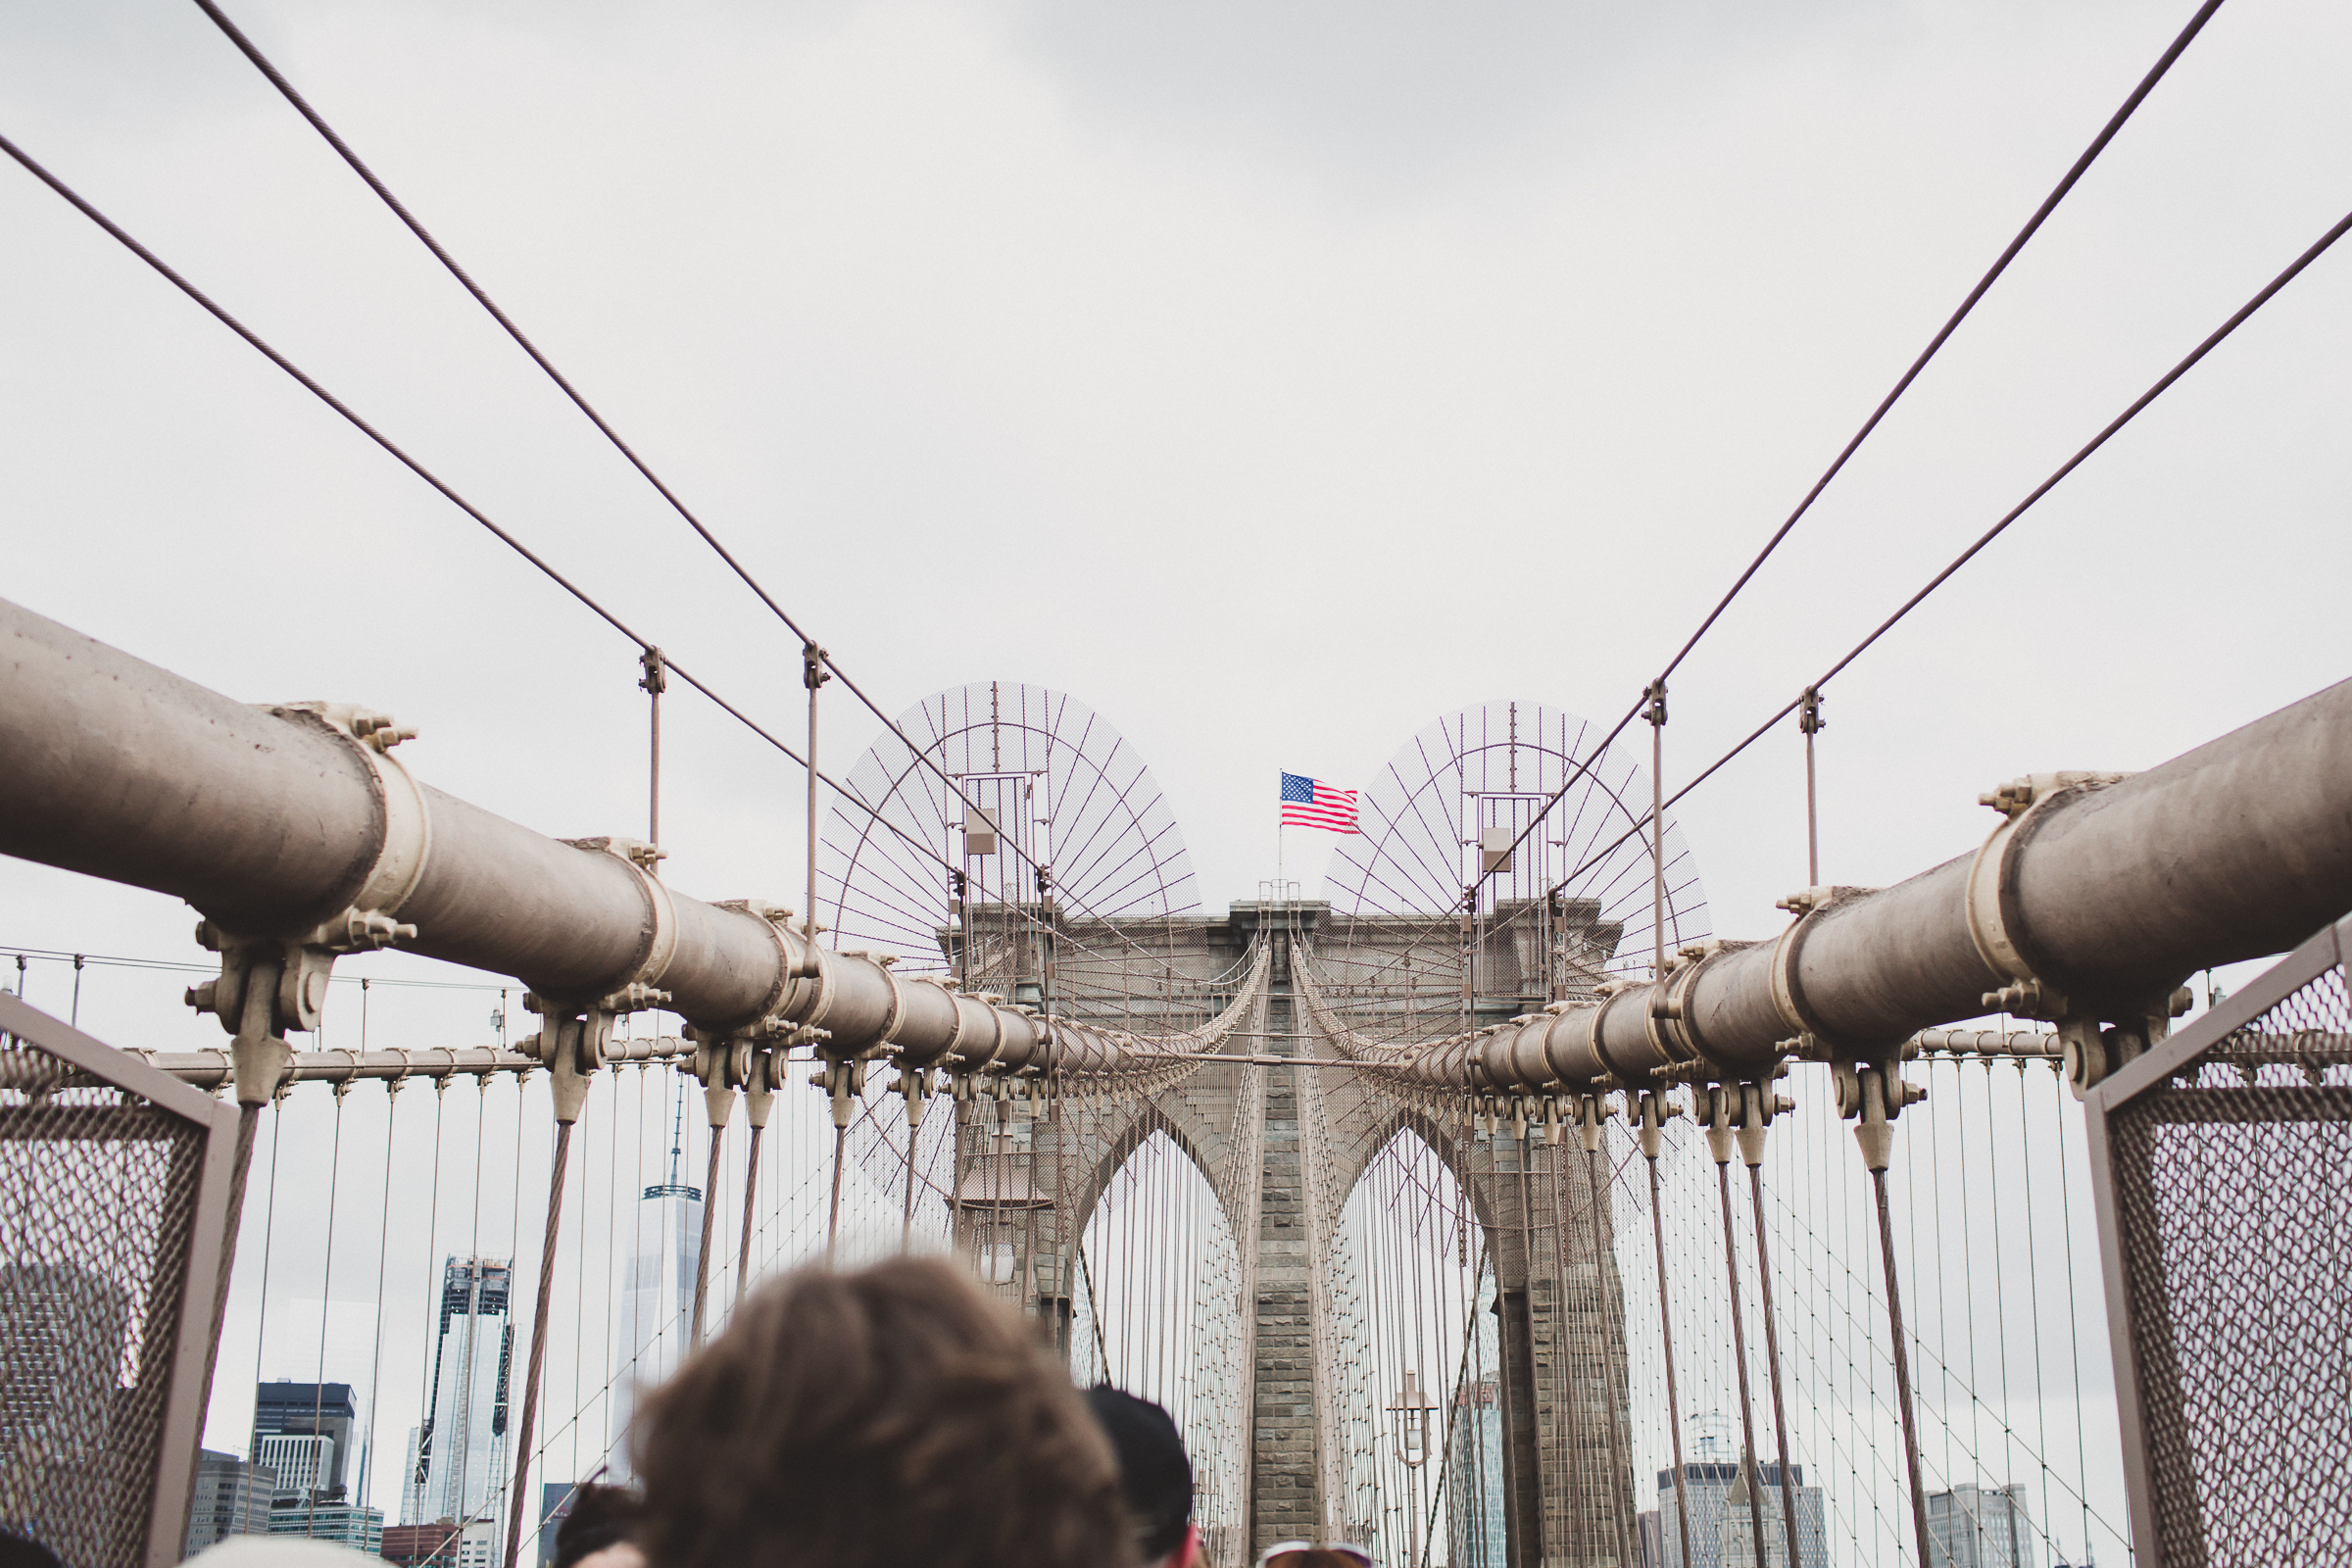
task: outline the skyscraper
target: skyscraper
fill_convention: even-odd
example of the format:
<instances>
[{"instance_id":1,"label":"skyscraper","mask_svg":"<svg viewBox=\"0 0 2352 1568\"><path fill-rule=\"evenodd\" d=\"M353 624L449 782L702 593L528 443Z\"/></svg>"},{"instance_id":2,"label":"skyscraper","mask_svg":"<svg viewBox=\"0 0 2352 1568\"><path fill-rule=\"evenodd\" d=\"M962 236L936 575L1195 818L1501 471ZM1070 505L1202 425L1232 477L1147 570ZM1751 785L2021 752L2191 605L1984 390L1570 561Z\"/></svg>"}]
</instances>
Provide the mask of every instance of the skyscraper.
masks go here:
<instances>
[{"instance_id":1,"label":"skyscraper","mask_svg":"<svg viewBox=\"0 0 2352 1568\"><path fill-rule=\"evenodd\" d=\"M109 1442L122 1391L129 1298L120 1286L98 1273L72 1264L12 1261L0 1266L0 1505L9 1529L46 1544L69 1563L98 1560L107 1553L111 1523L91 1499L138 1480L122 1461L122 1446Z\"/></svg>"},{"instance_id":2,"label":"skyscraper","mask_svg":"<svg viewBox=\"0 0 2352 1568\"><path fill-rule=\"evenodd\" d=\"M403 1488L403 1523L495 1518L505 1468L513 1348L511 1316L512 1271L509 1259L449 1257L446 1261L437 1316L431 1401L422 1424L412 1436Z\"/></svg>"},{"instance_id":3,"label":"skyscraper","mask_svg":"<svg viewBox=\"0 0 2352 1568\"><path fill-rule=\"evenodd\" d=\"M680 1183L681 1130L674 1130L669 1181L644 1189L621 1285L619 1330L612 1370L609 1464L615 1481L629 1478L626 1433L634 1413L637 1389L654 1387L666 1378L684 1356L690 1332L703 1224L703 1195L699 1189Z\"/></svg>"},{"instance_id":4,"label":"skyscraper","mask_svg":"<svg viewBox=\"0 0 2352 1568\"><path fill-rule=\"evenodd\" d=\"M281 1434L256 1437L253 1449L254 1464L275 1476L272 1506L299 1507L329 1497L339 1491L331 1482L341 1456L333 1438L310 1434Z\"/></svg>"},{"instance_id":5,"label":"skyscraper","mask_svg":"<svg viewBox=\"0 0 2352 1568\"><path fill-rule=\"evenodd\" d=\"M276 1503L341 1500L347 1495L358 1412L350 1384L299 1382L281 1379L258 1384L250 1457L253 1463L276 1471Z\"/></svg>"},{"instance_id":6,"label":"skyscraper","mask_svg":"<svg viewBox=\"0 0 2352 1568\"><path fill-rule=\"evenodd\" d=\"M1745 1568L1756 1559L1748 1489L1751 1484L1748 1467L1730 1461L1691 1461L1683 1467L1684 1489L1690 1524L1690 1568ZM1762 1485L1761 1512L1764 1523L1763 1561L1767 1568L1830 1568L1823 1489L1804 1485L1802 1466L1792 1466L1799 1539L1796 1564L1789 1564L1786 1518L1777 1462L1754 1465L1752 1474ZM1679 1566L1685 1561L1675 1495L1675 1472L1670 1468L1658 1471L1657 1530L1662 1561ZM1703 1453L1716 1446L1703 1439L1698 1446Z\"/></svg>"},{"instance_id":7,"label":"skyscraper","mask_svg":"<svg viewBox=\"0 0 2352 1568\"><path fill-rule=\"evenodd\" d=\"M2026 1490L2022 1483L1988 1489L1967 1482L1944 1492L1930 1493L1927 1501L1930 1542L1930 1568L2041 1568L2038 1540L2028 1510Z\"/></svg>"},{"instance_id":8,"label":"skyscraper","mask_svg":"<svg viewBox=\"0 0 2352 1568\"><path fill-rule=\"evenodd\" d=\"M374 1555L381 1547L384 1527L382 1510L336 1502L274 1507L270 1520L270 1535L291 1536L330 1542Z\"/></svg>"},{"instance_id":9,"label":"skyscraper","mask_svg":"<svg viewBox=\"0 0 2352 1568\"><path fill-rule=\"evenodd\" d=\"M95 1273L74 1266L10 1262L0 1266L0 1467L30 1472L45 1464L83 1464L105 1449L122 1361L128 1298L121 1287Z\"/></svg>"},{"instance_id":10,"label":"skyscraper","mask_svg":"<svg viewBox=\"0 0 2352 1568\"><path fill-rule=\"evenodd\" d=\"M232 1535L269 1533L275 1477L268 1468L253 1465L233 1454L206 1449L199 1452L184 1555L191 1555Z\"/></svg>"}]
</instances>

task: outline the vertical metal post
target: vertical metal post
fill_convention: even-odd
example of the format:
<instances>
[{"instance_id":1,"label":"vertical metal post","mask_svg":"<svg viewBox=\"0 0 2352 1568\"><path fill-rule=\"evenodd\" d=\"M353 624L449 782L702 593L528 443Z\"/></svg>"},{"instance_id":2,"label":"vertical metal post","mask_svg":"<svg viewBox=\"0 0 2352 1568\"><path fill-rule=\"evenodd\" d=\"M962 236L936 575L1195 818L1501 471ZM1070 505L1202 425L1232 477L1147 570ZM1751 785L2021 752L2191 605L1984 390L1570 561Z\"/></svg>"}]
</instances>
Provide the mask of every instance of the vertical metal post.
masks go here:
<instances>
[{"instance_id":1,"label":"vertical metal post","mask_svg":"<svg viewBox=\"0 0 2352 1568\"><path fill-rule=\"evenodd\" d=\"M825 666L825 651L811 641L804 644L804 682L808 694L807 760L807 804L806 930L811 951L817 940L816 861L818 804L818 689L831 677Z\"/></svg>"},{"instance_id":2,"label":"vertical metal post","mask_svg":"<svg viewBox=\"0 0 2352 1568\"><path fill-rule=\"evenodd\" d=\"M660 842L660 802L662 746L661 698L666 687L666 664L660 648L648 646L641 656L642 676L639 685L650 697L649 835L648 842L658 847ZM657 861L648 868L650 874L659 875Z\"/></svg>"},{"instance_id":3,"label":"vertical metal post","mask_svg":"<svg viewBox=\"0 0 2352 1568\"><path fill-rule=\"evenodd\" d=\"M1799 704L1798 726L1803 736L1805 764L1808 886L1819 886L1815 743L1814 736L1826 724L1820 715L1820 695L1815 687L1807 687L1801 695Z\"/></svg>"},{"instance_id":4,"label":"vertical metal post","mask_svg":"<svg viewBox=\"0 0 2352 1568\"><path fill-rule=\"evenodd\" d=\"M1653 977L1663 979L1665 945L1663 852L1662 730L1667 719L1666 685L1662 677L1646 688L1645 720L1652 726L1652 771L1653 801L1650 825L1653 867Z\"/></svg>"}]
</instances>

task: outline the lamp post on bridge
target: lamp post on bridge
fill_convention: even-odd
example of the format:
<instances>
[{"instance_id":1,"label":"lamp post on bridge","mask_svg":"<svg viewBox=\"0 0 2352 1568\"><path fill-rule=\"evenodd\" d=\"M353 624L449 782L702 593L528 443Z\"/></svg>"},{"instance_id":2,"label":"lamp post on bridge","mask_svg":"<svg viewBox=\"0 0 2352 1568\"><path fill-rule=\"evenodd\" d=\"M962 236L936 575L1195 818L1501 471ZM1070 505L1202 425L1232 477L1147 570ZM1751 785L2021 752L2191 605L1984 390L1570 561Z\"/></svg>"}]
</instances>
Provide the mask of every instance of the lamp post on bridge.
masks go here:
<instances>
[{"instance_id":1,"label":"lamp post on bridge","mask_svg":"<svg viewBox=\"0 0 2352 1568\"><path fill-rule=\"evenodd\" d=\"M1401 1390L1387 1409L1397 1417L1396 1437L1397 1455L1408 1471L1409 1495L1406 1561L1408 1565L1420 1562L1418 1532L1420 1521L1418 1472L1429 1458L1430 1413L1440 1408L1419 1386L1419 1372L1406 1369Z\"/></svg>"}]
</instances>

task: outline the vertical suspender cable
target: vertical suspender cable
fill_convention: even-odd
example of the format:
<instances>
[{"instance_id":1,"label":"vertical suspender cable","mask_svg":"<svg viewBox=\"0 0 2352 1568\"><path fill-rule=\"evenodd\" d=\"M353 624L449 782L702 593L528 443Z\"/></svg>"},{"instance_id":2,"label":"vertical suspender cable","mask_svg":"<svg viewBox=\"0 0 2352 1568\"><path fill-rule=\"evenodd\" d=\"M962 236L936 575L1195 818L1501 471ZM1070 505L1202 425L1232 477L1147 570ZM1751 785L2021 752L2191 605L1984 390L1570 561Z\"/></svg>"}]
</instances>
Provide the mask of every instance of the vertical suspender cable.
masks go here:
<instances>
[{"instance_id":1,"label":"vertical suspender cable","mask_svg":"<svg viewBox=\"0 0 2352 1568\"><path fill-rule=\"evenodd\" d=\"M1872 1179L1890 1331L1890 1347L1919 1560L1924 1566L1933 1562L1905 1329L1902 1318L1895 1250L1886 1174L1890 1158L1892 1129L1885 1113L1890 1104L1899 1110L1902 1090L1893 1080L1892 1063L1885 1067L1861 1069L1862 1108L1856 1138Z\"/></svg>"},{"instance_id":2,"label":"vertical suspender cable","mask_svg":"<svg viewBox=\"0 0 2352 1568\"><path fill-rule=\"evenodd\" d=\"M340 1136L344 1110L351 1080L348 1076L331 1087L335 1104L331 1145L329 1203L322 1268L319 1357L315 1390L313 1434L322 1432L324 1370L331 1301L332 1263L340 1169ZM319 1493L325 1489L326 1476L321 1469L314 1475L314 1484L307 1492L304 1536L315 1537L316 1509Z\"/></svg>"},{"instance_id":3,"label":"vertical suspender cable","mask_svg":"<svg viewBox=\"0 0 2352 1568\"><path fill-rule=\"evenodd\" d=\"M1566 1298L1568 1272L1566 1250L1566 1216L1571 1202L1567 1188L1567 1165L1559 1144L1553 1144L1554 1180L1548 1184L1552 1194L1554 1273L1558 1284L1555 1298L1555 1358L1558 1368L1559 1397L1564 1416L1560 1441L1563 1457L1563 1476L1570 1493L1563 1513L1567 1526L1563 1548L1572 1559L1585 1553L1589 1545L1590 1486L1584 1471L1584 1446L1582 1442L1580 1401L1576 1384L1575 1351L1566 1332Z\"/></svg>"},{"instance_id":4,"label":"vertical suspender cable","mask_svg":"<svg viewBox=\"0 0 2352 1568\"><path fill-rule=\"evenodd\" d=\"M1728 1173L1733 1138L1729 1106L1733 1086L1717 1085L1712 1092L1716 1112L1706 1133L1718 1169L1732 1333L1742 1438L1741 1467L1744 1471L1752 1534L1751 1543L1754 1568L1764 1568L1765 1535L1762 1516L1761 1478L1754 1461L1755 1447L1749 1376L1737 1264L1735 1220Z\"/></svg>"},{"instance_id":5,"label":"vertical suspender cable","mask_svg":"<svg viewBox=\"0 0 2352 1568\"><path fill-rule=\"evenodd\" d=\"M2049 1489L2050 1470L2046 1401L2044 1387L2037 1272L2034 1267L2034 1223L2032 1217L2036 1205L2032 1195L2035 1193L2031 1164L2031 1129L2027 1103L2027 1060L2021 1056L2016 1063L2020 1093L2021 1173L2028 1198L2025 1208L2030 1314L2034 1325L2034 1397L2037 1420L2037 1438L2034 1456L2042 1472L2044 1533L2055 1548L2056 1520L2050 1503ZM2008 1511L2013 1531L2017 1514L2014 1505Z\"/></svg>"},{"instance_id":6,"label":"vertical suspender cable","mask_svg":"<svg viewBox=\"0 0 2352 1568\"><path fill-rule=\"evenodd\" d=\"M835 1062L833 1068L846 1084L833 1092L833 1185L825 1201L825 1265L829 1265L842 1239L842 1152L849 1144L849 1094L846 1089L850 1062Z\"/></svg>"},{"instance_id":7,"label":"vertical suspender cable","mask_svg":"<svg viewBox=\"0 0 2352 1568\"><path fill-rule=\"evenodd\" d=\"M2082 1502L2082 1552L2086 1563L2090 1556L2091 1514L2088 1501L2087 1449L2083 1421L2081 1355L2078 1331L2081 1320L2076 1292L2069 1163L2064 1135L2068 1118L2062 1113L2056 1121L2063 1233L2067 1262L2069 1355L2074 1374L2076 1415L2078 1431L2078 1466L2077 1491ZM2055 1062L2051 1063L2054 1079L2063 1069Z\"/></svg>"},{"instance_id":8,"label":"vertical suspender cable","mask_svg":"<svg viewBox=\"0 0 2352 1568\"><path fill-rule=\"evenodd\" d=\"M1531 1563L1543 1563L1543 1456L1536 1457L1536 1540L1527 1540L1527 1498L1519 1494L1519 1441L1510 1398L1510 1313L1497 1311L1494 1317L1494 1365L1503 1387L1503 1470L1510 1499L1510 1530L1502 1536L1506 1543L1518 1542L1517 1568L1531 1568ZM1527 1132L1511 1139L1519 1152L1519 1311L1527 1315L1527 1356L1519 1385L1519 1401L1527 1410L1527 1433L1532 1446L1537 1433L1535 1380L1526 1374L1536 1372L1536 1279L1534 1238L1536 1223L1527 1185ZM1500 1171L1504 1133L1497 1128L1486 1138L1490 1160ZM1496 1308L1503 1304L1503 1283L1498 1276L1494 1294Z\"/></svg>"},{"instance_id":9,"label":"vertical suspender cable","mask_svg":"<svg viewBox=\"0 0 2352 1568\"><path fill-rule=\"evenodd\" d=\"M746 1107L751 1110L747 1132L747 1157L745 1183L741 1199L741 1229L734 1297L737 1303L741 1303L748 1285L761 1144L766 1118L765 1111ZM751 1069L755 1082L746 1089L753 1092L773 1094L765 1076L770 1070L768 1056L755 1056ZM752 1100L752 1093L747 1091L746 1100Z\"/></svg>"},{"instance_id":10,"label":"vertical suspender cable","mask_svg":"<svg viewBox=\"0 0 2352 1568\"><path fill-rule=\"evenodd\" d=\"M918 1114L919 1095L923 1086L918 1082L914 1094L909 1096L906 1134L906 1155L905 1163L905 1187L903 1203L901 1252L911 1251L911 1227L916 1180L916 1157L919 1129ZM909 1069L923 1074L928 1069Z\"/></svg>"},{"instance_id":11,"label":"vertical suspender cable","mask_svg":"<svg viewBox=\"0 0 2352 1568\"><path fill-rule=\"evenodd\" d=\"M380 1399L380 1376L383 1339L383 1299L388 1261L389 1209L393 1178L393 1139L397 1124L397 1098L402 1080L396 1078L386 1081L387 1102L386 1175L379 1225L379 1261L369 1391L369 1406L363 1452L365 1459L359 1483L354 1494L361 1505L366 1507L375 1438L376 1420Z\"/></svg>"},{"instance_id":12,"label":"vertical suspender cable","mask_svg":"<svg viewBox=\"0 0 2352 1568\"><path fill-rule=\"evenodd\" d=\"M1654 1094L1643 1095L1646 1105L1642 1139L1649 1179L1654 1245L1657 1269L1664 1371L1669 1411L1668 1423L1674 1463L1675 1498L1682 1568L1691 1568L1690 1515L1688 1501L1687 1469L1684 1457L1668 1292L1668 1274L1663 1234L1661 1184L1658 1169L1656 1103Z\"/></svg>"},{"instance_id":13,"label":"vertical suspender cable","mask_svg":"<svg viewBox=\"0 0 2352 1568\"><path fill-rule=\"evenodd\" d=\"M270 1299L268 1292L273 1250L275 1193L278 1181L284 1100L292 1087L289 1082L278 1090L271 1103L272 1119L271 1168L266 1194L265 1235L257 1315L256 1349L258 1379L266 1346L267 1322Z\"/></svg>"},{"instance_id":14,"label":"vertical suspender cable","mask_svg":"<svg viewBox=\"0 0 2352 1568\"><path fill-rule=\"evenodd\" d=\"M710 1116L708 1163L702 1214L702 1226L689 1339L690 1349L700 1349L705 1338L715 1227L719 1203L719 1182L722 1174L721 1157L726 1121L716 1112ZM709 1082L723 1083L724 1067L713 1049ZM711 1090L707 1087L706 1100L726 1096L720 1102L731 1113L732 1090Z\"/></svg>"},{"instance_id":15,"label":"vertical suspender cable","mask_svg":"<svg viewBox=\"0 0 2352 1568\"><path fill-rule=\"evenodd\" d=\"M1792 1565L1800 1562L1800 1535L1786 1413L1783 1374L1773 1303L1760 1171L1761 1140L1759 1127L1754 1159L1747 1163L1751 1189L1751 1209L1755 1233L1761 1311L1763 1315L1785 1523L1788 1560Z\"/></svg>"},{"instance_id":16,"label":"vertical suspender cable","mask_svg":"<svg viewBox=\"0 0 2352 1568\"><path fill-rule=\"evenodd\" d=\"M960 1246L963 1238L963 1200L965 1147L965 1129L972 1115L972 1102L969 1097L970 1082L967 1077L954 1082L956 1086L951 1097L951 1169L949 1202L950 1214L950 1245L952 1249Z\"/></svg>"},{"instance_id":17,"label":"vertical suspender cable","mask_svg":"<svg viewBox=\"0 0 2352 1568\"><path fill-rule=\"evenodd\" d=\"M999 1079L995 1102L997 1123L994 1168L994 1200L991 1208L987 1267L993 1283L1001 1254L1006 1261L1007 1284L1012 1284L1010 1262L1014 1252L1013 1226L1009 1204L1009 1183L1011 1129L1011 1102L1008 1083Z\"/></svg>"},{"instance_id":18,"label":"vertical suspender cable","mask_svg":"<svg viewBox=\"0 0 2352 1568\"><path fill-rule=\"evenodd\" d=\"M1885 1166L1871 1171L1878 1219L1889 1319L1893 1366L1896 1378L1898 1403L1904 1436L1916 1534L1923 1563L1931 1561L1924 1489L1917 1443L1907 1349L1905 1345Z\"/></svg>"},{"instance_id":19,"label":"vertical suspender cable","mask_svg":"<svg viewBox=\"0 0 2352 1568\"><path fill-rule=\"evenodd\" d=\"M520 1541L535 1423L544 1362L570 1140L574 1123L569 1119L558 1119L541 1266L537 1286L533 1335L526 1370L513 1487L509 1494L509 1519L504 1560L505 1568L515 1568ZM552 1035L560 1031L559 1021L551 1016L547 1026ZM564 1042L559 1041L550 1051L561 1050Z\"/></svg>"},{"instance_id":20,"label":"vertical suspender cable","mask_svg":"<svg viewBox=\"0 0 2352 1568\"><path fill-rule=\"evenodd\" d=\"M1602 1205L1608 1201L1612 1185L1606 1162L1599 1149L1598 1124L1595 1119L1593 1144L1587 1151L1588 1177L1592 1200L1590 1214L1596 1283L1596 1298L1602 1314L1601 1354L1605 1401L1604 1421L1612 1469L1605 1497L1622 1562L1630 1563L1638 1559L1623 1506L1623 1489L1630 1484L1630 1466L1622 1446L1618 1423L1620 1392L1608 1335L1604 1260L1612 1255L1609 1238L1613 1224L1604 1232Z\"/></svg>"},{"instance_id":21,"label":"vertical suspender cable","mask_svg":"<svg viewBox=\"0 0 2352 1568\"><path fill-rule=\"evenodd\" d=\"M2002 1252L2003 1225L1994 1225L1991 1236L1993 1253L1991 1273L1995 1291L1994 1320L1996 1327L1995 1359L2000 1391L2000 1420L2003 1451L2003 1473L2015 1481L2015 1438L2010 1391L2006 1305ZM1987 1057L1982 1061L1985 1088L1987 1171L1986 1210L1991 1214L2005 1214L1998 1196L1998 1170L2001 1160L1997 1151L1996 1112L1994 1102L1994 1063Z\"/></svg>"}]
</instances>

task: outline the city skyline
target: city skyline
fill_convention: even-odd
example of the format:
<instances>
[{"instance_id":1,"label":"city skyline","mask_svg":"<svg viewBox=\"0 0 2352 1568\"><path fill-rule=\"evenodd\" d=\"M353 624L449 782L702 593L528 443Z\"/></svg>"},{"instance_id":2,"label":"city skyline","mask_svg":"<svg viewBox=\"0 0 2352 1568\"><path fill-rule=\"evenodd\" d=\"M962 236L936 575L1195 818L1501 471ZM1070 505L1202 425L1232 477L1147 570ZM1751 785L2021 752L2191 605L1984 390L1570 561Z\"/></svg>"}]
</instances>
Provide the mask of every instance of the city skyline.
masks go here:
<instances>
[{"instance_id":1,"label":"city skyline","mask_svg":"<svg viewBox=\"0 0 2352 1568\"><path fill-rule=\"evenodd\" d=\"M450 1255L444 1263L438 1301L432 1363L432 1396L421 1423L411 1433L403 1475L401 1524L416 1525L453 1519L465 1523L485 1512L502 1512L502 1500L514 1345L511 1316L513 1276L511 1259Z\"/></svg>"}]
</instances>

